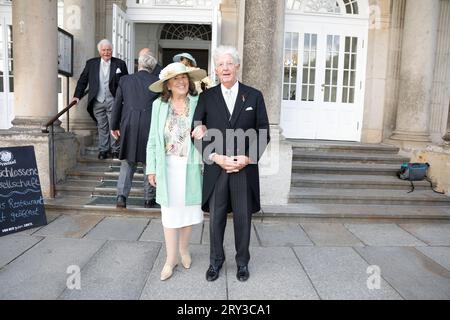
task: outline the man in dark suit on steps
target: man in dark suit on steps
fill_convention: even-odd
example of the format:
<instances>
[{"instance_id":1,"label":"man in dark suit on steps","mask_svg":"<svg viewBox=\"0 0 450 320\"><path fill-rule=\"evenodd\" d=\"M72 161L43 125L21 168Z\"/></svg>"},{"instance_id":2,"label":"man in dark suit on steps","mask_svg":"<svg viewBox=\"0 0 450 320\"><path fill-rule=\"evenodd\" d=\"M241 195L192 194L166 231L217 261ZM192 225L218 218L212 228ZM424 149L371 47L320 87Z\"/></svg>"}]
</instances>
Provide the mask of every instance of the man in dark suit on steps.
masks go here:
<instances>
[{"instance_id":1,"label":"man in dark suit on steps","mask_svg":"<svg viewBox=\"0 0 450 320\"><path fill-rule=\"evenodd\" d=\"M208 90L201 94L193 121L193 129L192 136L194 140L203 139L201 143L195 142L196 147L202 150L203 159L205 163L203 186L203 197L202 206L203 210L210 213L210 265L206 273L206 279L211 282L217 279L225 257L223 245L224 234L227 218L227 213L233 212L237 272L236 276L239 281L246 281L249 277L248 265L250 258L249 250L252 214L260 211L260 194L258 162L270 139L268 118L262 92L238 82L237 77L240 66L239 54L235 48L222 46L216 49L214 54L215 70L221 84ZM205 129L209 130L204 137Z\"/></svg>"},{"instance_id":2,"label":"man in dark suit on steps","mask_svg":"<svg viewBox=\"0 0 450 320\"><path fill-rule=\"evenodd\" d=\"M116 204L118 208L126 208L126 201L130 193L132 186L133 177L136 171L138 163L144 164L144 174L145 171L147 144L151 122L152 107L153 101L159 97L159 94L154 93L149 90L150 85L160 79L152 73L157 63L156 59L151 55L149 48L145 48L140 51L138 63L138 72L132 75L128 75L121 78L114 103L111 118L111 133L114 138L118 140L120 136L120 152L119 159L122 160L117 187L117 202ZM151 208L156 207L155 196L156 191L154 187L150 185L147 176L144 176L144 208Z\"/></svg>"},{"instance_id":3,"label":"man in dark suit on steps","mask_svg":"<svg viewBox=\"0 0 450 320\"><path fill-rule=\"evenodd\" d=\"M98 158L102 160L107 158L111 150L113 158L118 158L119 154L119 141L111 138L109 124L112 107L119 81L121 77L128 74L126 63L122 60L112 57L112 45L109 40L105 39L98 43L98 49L100 57L88 60L84 69L78 81L72 101L78 102L85 94L86 87L89 89L88 96L88 111L91 116L97 123L99 138L99 153Z\"/></svg>"}]
</instances>

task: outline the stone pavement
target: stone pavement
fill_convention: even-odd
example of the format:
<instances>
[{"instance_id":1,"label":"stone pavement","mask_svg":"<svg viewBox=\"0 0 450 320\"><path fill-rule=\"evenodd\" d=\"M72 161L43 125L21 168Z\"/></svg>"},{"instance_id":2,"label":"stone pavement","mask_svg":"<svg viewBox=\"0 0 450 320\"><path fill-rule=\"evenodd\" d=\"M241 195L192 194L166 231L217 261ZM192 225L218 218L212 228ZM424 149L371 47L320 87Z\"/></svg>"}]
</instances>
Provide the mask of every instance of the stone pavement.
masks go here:
<instances>
[{"instance_id":1,"label":"stone pavement","mask_svg":"<svg viewBox=\"0 0 450 320\"><path fill-rule=\"evenodd\" d=\"M228 259L217 281L209 284L205 279L205 272L209 264L209 239L208 220L194 228L191 250L193 261L191 270L185 270L179 264L170 280L161 283L159 277L165 258L161 221L155 218L131 217L110 217L87 215L48 215L49 222L47 226L0 238L0 299L67 299L220 300L381 299L450 299L450 221L417 221L329 220L274 219L261 221L257 216L253 221L251 244L250 280L241 284L235 276L233 233L232 223L228 222L225 238L226 255Z\"/></svg>"}]
</instances>

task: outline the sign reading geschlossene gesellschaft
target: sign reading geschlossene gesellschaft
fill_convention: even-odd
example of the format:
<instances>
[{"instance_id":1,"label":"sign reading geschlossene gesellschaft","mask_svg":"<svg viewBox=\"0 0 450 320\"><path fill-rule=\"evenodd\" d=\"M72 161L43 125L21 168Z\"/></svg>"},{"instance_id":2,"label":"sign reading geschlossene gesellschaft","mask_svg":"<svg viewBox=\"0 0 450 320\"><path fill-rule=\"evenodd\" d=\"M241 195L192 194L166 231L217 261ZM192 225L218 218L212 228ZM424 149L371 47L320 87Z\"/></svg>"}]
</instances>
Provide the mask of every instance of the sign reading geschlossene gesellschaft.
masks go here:
<instances>
[{"instance_id":1,"label":"sign reading geschlossene gesellschaft","mask_svg":"<svg viewBox=\"0 0 450 320\"><path fill-rule=\"evenodd\" d=\"M26 230L47 224L44 206L44 200L42 194L34 150L33 146L22 147L0 148L0 236Z\"/></svg>"}]
</instances>

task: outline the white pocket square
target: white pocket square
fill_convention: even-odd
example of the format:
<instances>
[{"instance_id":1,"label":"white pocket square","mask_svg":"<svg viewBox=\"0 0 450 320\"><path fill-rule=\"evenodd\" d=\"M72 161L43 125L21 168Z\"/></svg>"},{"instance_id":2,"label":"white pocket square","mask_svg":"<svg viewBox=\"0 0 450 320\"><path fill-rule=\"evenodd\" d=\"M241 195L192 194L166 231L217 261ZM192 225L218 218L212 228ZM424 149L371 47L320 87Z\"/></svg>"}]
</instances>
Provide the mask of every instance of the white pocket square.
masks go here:
<instances>
[{"instance_id":1,"label":"white pocket square","mask_svg":"<svg viewBox=\"0 0 450 320\"><path fill-rule=\"evenodd\" d=\"M244 111L253 111L253 107L249 107Z\"/></svg>"},{"instance_id":2,"label":"white pocket square","mask_svg":"<svg viewBox=\"0 0 450 320\"><path fill-rule=\"evenodd\" d=\"M116 74L118 74L122 73L121 69L119 68L116 69Z\"/></svg>"}]
</instances>

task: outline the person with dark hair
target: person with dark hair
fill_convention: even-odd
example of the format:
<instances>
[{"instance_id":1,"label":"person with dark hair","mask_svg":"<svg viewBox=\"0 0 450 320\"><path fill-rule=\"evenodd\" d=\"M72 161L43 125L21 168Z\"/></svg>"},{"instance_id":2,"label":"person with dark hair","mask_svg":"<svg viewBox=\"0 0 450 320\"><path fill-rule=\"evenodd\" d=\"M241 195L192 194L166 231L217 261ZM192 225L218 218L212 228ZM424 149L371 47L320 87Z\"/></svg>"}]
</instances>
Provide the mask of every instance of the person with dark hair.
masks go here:
<instances>
[{"instance_id":1,"label":"person with dark hair","mask_svg":"<svg viewBox=\"0 0 450 320\"><path fill-rule=\"evenodd\" d=\"M147 146L147 166L146 171L150 184L156 187L156 202L161 205L162 225L163 223L166 248L166 261L161 274L161 281L166 280L172 276L174 268L178 264L177 251L180 251L182 267L189 269L191 265L191 256L189 252L189 243L192 231L192 225L203 223L203 212L201 208L201 190L202 186L201 163L201 156L190 140L191 124L198 100L198 94L195 88L194 82L205 77L206 71L199 69L188 70L182 63L171 63L160 72L160 80L150 86L151 91L161 93L160 97L153 103L153 107L150 134Z\"/></svg>"},{"instance_id":2,"label":"person with dark hair","mask_svg":"<svg viewBox=\"0 0 450 320\"><path fill-rule=\"evenodd\" d=\"M149 91L148 88L151 84L159 80L156 76L152 74L157 62L155 58L151 55L146 47L140 51L138 62L139 67L137 73L130 75L121 78L114 103L111 118L111 134L115 140L120 140L120 150L119 159L122 160L117 187L117 202L116 206L119 208L126 208L126 202L131 190L133 178L139 163L143 164L145 171L146 155L146 144L148 139L151 121L152 104L158 95ZM148 178L144 176L144 208L152 208L156 206L155 197L155 188L149 184Z\"/></svg>"},{"instance_id":3,"label":"person with dark hair","mask_svg":"<svg viewBox=\"0 0 450 320\"><path fill-rule=\"evenodd\" d=\"M119 141L111 138L109 124L113 104L120 78L129 73L125 61L112 57L113 47L111 42L105 38L99 42L97 46L100 57L88 60L84 69L78 81L72 101L78 103L81 98L85 95L85 90L89 88L88 97L88 111L91 116L97 123L99 139L99 151L98 158L102 160L107 159L110 153L114 159L119 157Z\"/></svg>"}]
</instances>

